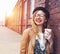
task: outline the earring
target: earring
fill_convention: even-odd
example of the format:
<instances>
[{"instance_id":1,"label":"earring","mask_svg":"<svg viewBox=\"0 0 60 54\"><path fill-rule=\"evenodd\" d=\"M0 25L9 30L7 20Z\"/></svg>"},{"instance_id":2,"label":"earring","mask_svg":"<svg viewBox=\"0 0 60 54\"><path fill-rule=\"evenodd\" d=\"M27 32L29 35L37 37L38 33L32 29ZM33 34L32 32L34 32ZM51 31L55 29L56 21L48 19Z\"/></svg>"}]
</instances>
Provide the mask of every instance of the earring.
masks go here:
<instances>
[{"instance_id":1,"label":"earring","mask_svg":"<svg viewBox=\"0 0 60 54\"><path fill-rule=\"evenodd\" d=\"M47 20L44 21L47 22Z\"/></svg>"}]
</instances>

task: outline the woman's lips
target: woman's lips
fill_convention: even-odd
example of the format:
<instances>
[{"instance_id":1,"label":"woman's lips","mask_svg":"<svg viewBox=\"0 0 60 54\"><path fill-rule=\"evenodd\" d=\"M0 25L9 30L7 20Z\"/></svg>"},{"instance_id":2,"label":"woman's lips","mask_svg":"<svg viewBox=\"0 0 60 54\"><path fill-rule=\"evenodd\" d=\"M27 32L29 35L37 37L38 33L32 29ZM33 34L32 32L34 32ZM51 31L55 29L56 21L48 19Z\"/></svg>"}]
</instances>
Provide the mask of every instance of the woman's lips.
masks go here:
<instances>
[{"instance_id":1,"label":"woman's lips","mask_svg":"<svg viewBox=\"0 0 60 54\"><path fill-rule=\"evenodd\" d=\"M42 20L40 18L36 18L36 22L40 23Z\"/></svg>"}]
</instances>

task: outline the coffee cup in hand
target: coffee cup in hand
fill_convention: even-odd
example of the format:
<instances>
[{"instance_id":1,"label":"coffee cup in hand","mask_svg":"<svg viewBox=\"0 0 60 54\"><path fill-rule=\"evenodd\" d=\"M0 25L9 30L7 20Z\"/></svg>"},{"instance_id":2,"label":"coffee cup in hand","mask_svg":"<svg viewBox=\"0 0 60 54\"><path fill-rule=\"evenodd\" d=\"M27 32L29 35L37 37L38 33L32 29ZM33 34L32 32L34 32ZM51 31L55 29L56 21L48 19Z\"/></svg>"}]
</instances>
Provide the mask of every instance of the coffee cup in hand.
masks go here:
<instances>
[{"instance_id":1,"label":"coffee cup in hand","mask_svg":"<svg viewBox=\"0 0 60 54\"><path fill-rule=\"evenodd\" d=\"M44 34L45 39L50 39L52 30L50 29L45 29Z\"/></svg>"}]
</instances>

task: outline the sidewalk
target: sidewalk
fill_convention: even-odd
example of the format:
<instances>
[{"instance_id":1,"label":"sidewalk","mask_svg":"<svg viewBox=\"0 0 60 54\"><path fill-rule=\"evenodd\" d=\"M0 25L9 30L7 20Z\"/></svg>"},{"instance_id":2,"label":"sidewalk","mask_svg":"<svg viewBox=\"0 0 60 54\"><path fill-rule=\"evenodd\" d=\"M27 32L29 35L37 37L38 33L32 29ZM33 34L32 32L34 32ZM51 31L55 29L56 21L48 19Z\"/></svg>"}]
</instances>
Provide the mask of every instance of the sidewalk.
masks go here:
<instances>
[{"instance_id":1,"label":"sidewalk","mask_svg":"<svg viewBox=\"0 0 60 54\"><path fill-rule=\"evenodd\" d=\"M19 54L20 50L20 45L21 35L5 27L1 27L0 25L0 54Z\"/></svg>"}]
</instances>

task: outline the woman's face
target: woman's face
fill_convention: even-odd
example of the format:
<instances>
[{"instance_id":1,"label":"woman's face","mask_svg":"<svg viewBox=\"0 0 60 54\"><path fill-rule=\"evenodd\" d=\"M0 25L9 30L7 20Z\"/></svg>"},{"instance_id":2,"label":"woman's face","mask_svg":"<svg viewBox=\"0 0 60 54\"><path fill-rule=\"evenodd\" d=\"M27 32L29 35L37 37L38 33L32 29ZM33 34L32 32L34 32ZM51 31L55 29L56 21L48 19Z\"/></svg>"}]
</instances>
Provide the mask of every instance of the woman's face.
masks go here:
<instances>
[{"instance_id":1,"label":"woman's face","mask_svg":"<svg viewBox=\"0 0 60 54\"><path fill-rule=\"evenodd\" d=\"M40 10L36 12L34 19L35 24L39 25L43 25L46 19L45 14L42 10Z\"/></svg>"}]
</instances>

